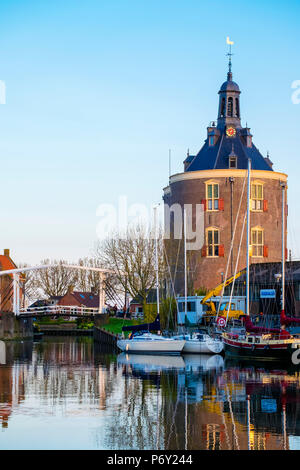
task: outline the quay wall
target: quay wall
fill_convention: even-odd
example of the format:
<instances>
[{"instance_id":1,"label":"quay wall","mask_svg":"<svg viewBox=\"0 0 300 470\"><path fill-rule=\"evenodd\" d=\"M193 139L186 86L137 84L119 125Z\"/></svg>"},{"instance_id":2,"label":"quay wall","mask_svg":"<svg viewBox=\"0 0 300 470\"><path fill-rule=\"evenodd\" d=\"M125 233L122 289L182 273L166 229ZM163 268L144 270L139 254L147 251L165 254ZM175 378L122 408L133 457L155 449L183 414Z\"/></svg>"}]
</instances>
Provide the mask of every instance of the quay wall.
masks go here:
<instances>
[{"instance_id":1,"label":"quay wall","mask_svg":"<svg viewBox=\"0 0 300 470\"><path fill-rule=\"evenodd\" d=\"M105 331L105 330L95 326L93 332L94 341L98 343L104 344L112 347L117 348L117 344L118 336L109 332Z\"/></svg>"},{"instance_id":2,"label":"quay wall","mask_svg":"<svg viewBox=\"0 0 300 470\"><path fill-rule=\"evenodd\" d=\"M31 318L22 318L18 317L12 312L0 312L0 340L16 340L33 339L33 322Z\"/></svg>"}]
</instances>

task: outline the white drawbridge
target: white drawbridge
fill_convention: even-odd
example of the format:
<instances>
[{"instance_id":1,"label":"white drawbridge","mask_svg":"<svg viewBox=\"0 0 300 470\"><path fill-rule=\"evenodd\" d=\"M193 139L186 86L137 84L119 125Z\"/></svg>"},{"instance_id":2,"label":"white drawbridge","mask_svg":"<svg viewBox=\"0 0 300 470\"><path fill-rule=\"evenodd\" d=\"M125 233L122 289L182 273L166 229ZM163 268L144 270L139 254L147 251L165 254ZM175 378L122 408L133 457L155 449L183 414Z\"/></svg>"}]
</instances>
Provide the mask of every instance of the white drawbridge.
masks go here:
<instances>
[{"instance_id":1,"label":"white drawbridge","mask_svg":"<svg viewBox=\"0 0 300 470\"><path fill-rule=\"evenodd\" d=\"M99 306L98 313L101 314L105 312L105 302L106 304L104 284L107 274L114 272L110 270L94 267L88 267L75 265L57 264L52 264L50 265L44 265L20 268L2 271L0 271L0 276L7 275L13 275L13 311L16 316L22 313L20 307L20 286L19 288L20 275L25 272L30 271L42 270L54 267L63 267L71 269L99 272ZM74 306L70 308L74 308Z\"/></svg>"}]
</instances>

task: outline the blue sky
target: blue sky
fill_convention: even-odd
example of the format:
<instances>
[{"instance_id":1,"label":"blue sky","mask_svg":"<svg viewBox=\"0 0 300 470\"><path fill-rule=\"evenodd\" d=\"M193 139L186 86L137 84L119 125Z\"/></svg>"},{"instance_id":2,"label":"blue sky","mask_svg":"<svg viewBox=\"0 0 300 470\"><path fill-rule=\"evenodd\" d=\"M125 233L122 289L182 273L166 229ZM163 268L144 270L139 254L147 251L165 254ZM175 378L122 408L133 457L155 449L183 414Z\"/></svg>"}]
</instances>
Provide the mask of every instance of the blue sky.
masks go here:
<instances>
[{"instance_id":1,"label":"blue sky","mask_svg":"<svg viewBox=\"0 0 300 470\"><path fill-rule=\"evenodd\" d=\"M168 182L168 151L172 149L172 173L182 171L187 148L193 153L199 150L205 138L207 124L216 118L219 87L226 77L227 63L226 35L234 40L233 74L242 91L241 106L243 124L248 123L254 135L254 143L265 156L268 149L275 169L289 174L289 237L294 257L300 258L300 250L297 246L300 223L297 219L300 174L299 155L300 106L292 103L292 82L300 79L299 17L300 5L297 1L212 2L170 0L149 2L128 0L47 1L0 0L0 79L6 82L6 105L0 105L1 215L0 249L10 247L14 260L35 263L46 257L74 260L90 254L96 235L97 220L96 211L100 203L116 203L120 195L127 195L129 203L144 203L148 205L161 201L162 189Z\"/></svg>"}]
</instances>

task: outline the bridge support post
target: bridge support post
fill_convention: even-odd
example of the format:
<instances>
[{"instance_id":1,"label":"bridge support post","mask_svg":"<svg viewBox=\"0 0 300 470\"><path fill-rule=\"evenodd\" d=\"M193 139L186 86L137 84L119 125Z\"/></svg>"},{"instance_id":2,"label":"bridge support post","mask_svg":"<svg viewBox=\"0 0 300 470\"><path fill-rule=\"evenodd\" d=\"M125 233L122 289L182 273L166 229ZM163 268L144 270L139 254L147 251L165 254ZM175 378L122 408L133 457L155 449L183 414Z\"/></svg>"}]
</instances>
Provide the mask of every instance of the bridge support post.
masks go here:
<instances>
[{"instance_id":1,"label":"bridge support post","mask_svg":"<svg viewBox=\"0 0 300 470\"><path fill-rule=\"evenodd\" d=\"M103 272L99 272L99 314L101 314L105 313L104 308L105 310L105 285L104 287L105 279L105 273Z\"/></svg>"},{"instance_id":2,"label":"bridge support post","mask_svg":"<svg viewBox=\"0 0 300 470\"><path fill-rule=\"evenodd\" d=\"M14 273L13 276L13 312L16 316L19 312L20 306L20 292L19 279L19 275L18 273Z\"/></svg>"}]
</instances>

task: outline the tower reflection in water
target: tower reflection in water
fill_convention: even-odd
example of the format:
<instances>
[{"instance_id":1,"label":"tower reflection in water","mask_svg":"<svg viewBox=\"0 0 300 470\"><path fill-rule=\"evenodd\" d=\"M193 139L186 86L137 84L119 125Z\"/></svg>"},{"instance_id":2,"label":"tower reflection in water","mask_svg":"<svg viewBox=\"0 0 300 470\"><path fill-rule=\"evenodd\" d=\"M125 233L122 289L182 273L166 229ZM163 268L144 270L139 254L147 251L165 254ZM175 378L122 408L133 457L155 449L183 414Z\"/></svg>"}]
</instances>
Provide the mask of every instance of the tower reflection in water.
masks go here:
<instances>
[{"instance_id":1,"label":"tower reflection in water","mask_svg":"<svg viewBox=\"0 0 300 470\"><path fill-rule=\"evenodd\" d=\"M182 356L177 357L116 354L112 351L106 351L94 345L91 338L46 338L40 343L5 343L5 349L0 344L0 419L4 433L9 433L10 423L15 423L16 417L26 413L29 434L34 417L46 415L49 434L40 438L50 441L61 418L69 429L65 439L65 449L70 447L72 433L81 433L83 447L109 449L225 449L288 449L294 446L300 433L299 414L300 391L298 370L287 370L277 365L253 365L225 361L221 356ZM89 433L85 435L80 427L79 418L90 425ZM59 444L53 440L53 448Z\"/></svg>"}]
</instances>

